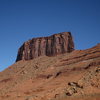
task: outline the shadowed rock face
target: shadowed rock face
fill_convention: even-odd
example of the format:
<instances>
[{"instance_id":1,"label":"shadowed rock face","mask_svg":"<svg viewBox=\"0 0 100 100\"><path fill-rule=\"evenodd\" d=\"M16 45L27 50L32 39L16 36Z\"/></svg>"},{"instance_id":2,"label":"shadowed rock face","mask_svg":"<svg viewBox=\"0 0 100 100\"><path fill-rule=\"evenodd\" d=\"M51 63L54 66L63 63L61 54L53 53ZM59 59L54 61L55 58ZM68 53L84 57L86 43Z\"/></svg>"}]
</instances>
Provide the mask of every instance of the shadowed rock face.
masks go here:
<instances>
[{"instance_id":1,"label":"shadowed rock face","mask_svg":"<svg viewBox=\"0 0 100 100\"><path fill-rule=\"evenodd\" d=\"M36 58L40 56L46 55L47 56L54 56L60 54L62 54L68 52L72 52L74 49L74 43L70 32L63 32L61 33L55 34L51 36L47 37L45 37L33 38L33 39L26 42L20 47L18 53L16 61L23 60L28 60Z\"/></svg>"}]
</instances>

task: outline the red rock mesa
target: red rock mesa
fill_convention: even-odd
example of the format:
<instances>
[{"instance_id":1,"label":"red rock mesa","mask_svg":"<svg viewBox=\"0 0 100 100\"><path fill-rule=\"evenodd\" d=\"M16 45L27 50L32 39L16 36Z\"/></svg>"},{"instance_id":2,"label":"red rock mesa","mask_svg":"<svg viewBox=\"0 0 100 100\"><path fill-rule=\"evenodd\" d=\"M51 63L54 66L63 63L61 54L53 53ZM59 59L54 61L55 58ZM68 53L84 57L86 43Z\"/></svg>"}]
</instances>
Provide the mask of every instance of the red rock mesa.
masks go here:
<instances>
[{"instance_id":1,"label":"red rock mesa","mask_svg":"<svg viewBox=\"0 0 100 100\"><path fill-rule=\"evenodd\" d=\"M60 54L66 53L68 52L72 52L74 49L74 44L72 36L70 32L64 32L56 34L55 34L51 36L47 37L45 37L33 38L33 39L26 42L19 48L18 55L16 61L23 60L28 60L36 58L40 56L46 55L47 56L54 56Z\"/></svg>"}]
</instances>

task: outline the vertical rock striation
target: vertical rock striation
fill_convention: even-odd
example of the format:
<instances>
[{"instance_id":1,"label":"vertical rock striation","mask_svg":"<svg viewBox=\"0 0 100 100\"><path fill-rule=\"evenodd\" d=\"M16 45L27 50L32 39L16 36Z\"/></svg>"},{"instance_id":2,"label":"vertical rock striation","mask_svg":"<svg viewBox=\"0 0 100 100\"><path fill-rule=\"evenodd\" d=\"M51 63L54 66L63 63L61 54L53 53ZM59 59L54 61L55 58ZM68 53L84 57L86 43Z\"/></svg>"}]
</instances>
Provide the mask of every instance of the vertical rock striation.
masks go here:
<instances>
[{"instance_id":1,"label":"vertical rock striation","mask_svg":"<svg viewBox=\"0 0 100 100\"><path fill-rule=\"evenodd\" d=\"M69 32L64 32L56 34L55 34L51 36L47 37L45 37L33 38L33 39L26 42L20 47L18 53L16 61L23 60L28 60L36 58L40 56L46 55L47 56L54 56L60 54L62 54L68 52L72 52L74 49L74 44L71 33Z\"/></svg>"}]
</instances>

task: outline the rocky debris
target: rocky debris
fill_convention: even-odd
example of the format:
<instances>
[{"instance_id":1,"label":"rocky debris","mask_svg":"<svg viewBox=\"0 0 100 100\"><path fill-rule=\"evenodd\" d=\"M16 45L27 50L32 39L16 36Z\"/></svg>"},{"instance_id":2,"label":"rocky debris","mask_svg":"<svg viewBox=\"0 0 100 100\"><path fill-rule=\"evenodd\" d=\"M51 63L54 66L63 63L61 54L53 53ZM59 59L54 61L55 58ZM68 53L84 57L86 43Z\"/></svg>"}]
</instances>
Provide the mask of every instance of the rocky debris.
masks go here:
<instances>
[{"instance_id":1,"label":"rocky debris","mask_svg":"<svg viewBox=\"0 0 100 100\"><path fill-rule=\"evenodd\" d=\"M60 71L56 73L55 78L59 76L62 72Z\"/></svg>"},{"instance_id":2,"label":"rocky debris","mask_svg":"<svg viewBox=\"0 0 100 100\"><path fill-rule=\"evenodd\" d=\"M78 83L74 82L69 82L68 85L71 86L81 88L83 88L83 86L80 86Z\"/></svg>"},{"instance_id":3,"label":"rocky debris","mask_svg":"<svg viewBox=\"0 0 100 100\"><path fill-rule=\"evenodd\" d=\"M96 72L100 72L100 68L99 66L96 70Z\"/></svg>"},{"instance_id":4,"label":"rocky debris","mask_svg":"<svg viewBox=\"0 0 100 100\"><path fill-rule=\"evenodd\" d=\"M48 76L47 74L47 79L51 78L53 75L49 74Z\"/></svg>"},{"instance_id":5,"label":"rocky debris","mask_svg":"<svg viewBox=\"0 0 100 100\"><path fill-rule=\"evenodd\" d=\"M50 56L54 56L60 54L62 54L68 52L72 52L74 49L74 44L72 36L70 32L64 32L56 34L55 34L51 36L47 37L33 38L33 39L26 42L20 47L18 53L16 61L23 60L28 60L36 58L40 56L45 56L43 55Z\"/></svg>"},{"instance_id":6,"label":"rocky debris","mask_svg":"<svg viewBox=\"0 0 100 100\"><path fill-rule=\"evenodd\" d=\"M76 93L77 93L77 92L76 88L71 88L73 87L69 88L68 87L66 94L67 96L71 96Z\"/></svg>"},{"instance_id":7,"label":"rocky debris","mask_svg":"<svg viewBox=\"0 0 100 100\"><path fill-rule=\"evenodd\" d=\"M35 99L31 96L28 97L27 96L25 100L33 100Z\"/></svg>"},{"instance_id":8,"label":"rocky debris","mask_svg":"<svg viewBox=\"0 0 100 100\"><path fill-rule=\"evenodd\" d=\"M11 81L13 79L11 78L6 78L8 79L4 79L0 81L0 83L5 82L5 83Z\"/></svg>"},{"instance_id":9,"label":"rocky debris","mask_svg":"<svg viewBox=\"0 0 100 100\"><path fill-rule=\"evenodd\" d=\"M57 98L59 95L60 94L55 94L54 98Z\"/></svg>"},{"instance_id":10,"label":"rocky debris","mask_svg":"<svg viewBox=\"0 0 100 100\"><path fill-rule=\"evenodd\" d=\"M20 73L20 74L24 75L22 74L27 74L27 71L22 70Z\"/></svg>"},{"instance_id":11,"label":"rocky debris","mask_svg":"<svg viewBox=\"0 0 100 100\"><path fill-rule=\"evenodd\" d=\"M68 96L72 96L73 94L78 93L79 89L83 89L83 86L81 86L76 82L69 82L68 84L69 88L68 86L66 94Z\"/></svg>"}]
</instances>

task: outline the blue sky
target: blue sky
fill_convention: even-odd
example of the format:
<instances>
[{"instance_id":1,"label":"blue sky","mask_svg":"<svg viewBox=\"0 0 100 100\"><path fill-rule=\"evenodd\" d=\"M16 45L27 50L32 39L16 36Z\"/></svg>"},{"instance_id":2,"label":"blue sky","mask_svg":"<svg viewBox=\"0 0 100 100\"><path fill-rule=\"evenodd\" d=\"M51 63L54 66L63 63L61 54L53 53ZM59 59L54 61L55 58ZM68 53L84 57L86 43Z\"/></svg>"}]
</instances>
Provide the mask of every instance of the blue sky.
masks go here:
<instances>
[{"instance_id":1,"label":"blue sky","mask_svg":"<svg viewBox=\"0 0 100 100\"><path fill-rule=\"evenodd\" d=\"M22 45L24 41L28 40L34 37L46 36L53 35L51 34L67 31L71 31L74 38L75 44L75 48L78 49L86 49L91 47L97 44L98 43L100 43L100 0L0 0L0 71L4 70L6 68L14 63L17 55L18 48Z\"/></svg>"}]
</instances>

